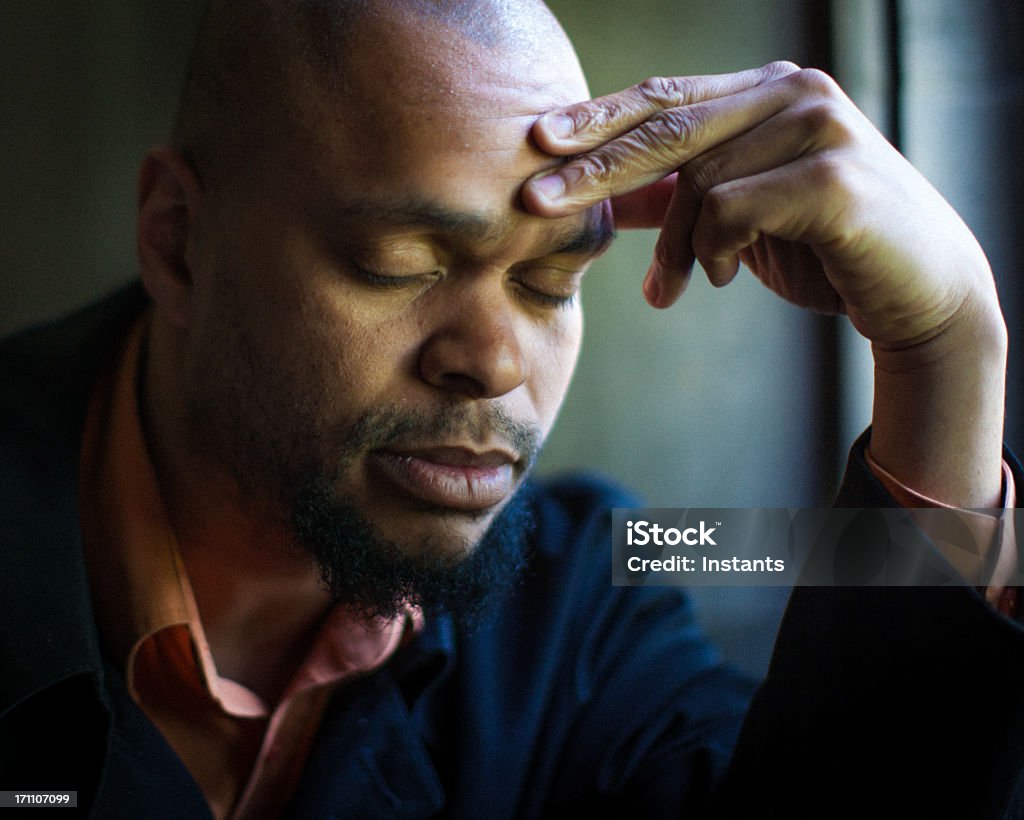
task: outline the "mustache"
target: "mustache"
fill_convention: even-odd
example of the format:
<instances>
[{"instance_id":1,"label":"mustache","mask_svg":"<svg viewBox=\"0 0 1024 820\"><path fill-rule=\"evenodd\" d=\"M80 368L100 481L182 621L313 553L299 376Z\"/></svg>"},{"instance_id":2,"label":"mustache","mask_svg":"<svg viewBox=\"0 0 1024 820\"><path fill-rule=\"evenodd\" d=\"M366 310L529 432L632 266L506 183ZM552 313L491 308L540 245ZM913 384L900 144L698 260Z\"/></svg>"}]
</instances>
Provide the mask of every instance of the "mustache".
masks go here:
<instances>
[{"instance_id":1,"label":"mustache","mask_svg":"<svg viewBox=\"0 0 1024 820\"><path fill-rule=\"evenodd\" d=\"M522 472L528 471L535 463L543 441L542 434L538 426L514 418L499 405L487 404L470 405L450 404L429 411L391 405L377 407L366 411L346 428L339 442L339 447L347 461L358 453L376 449L420 445L434 441L447 441L467 440L482 445L502 445L516 453Z\"/></svg>"}]
</instances>

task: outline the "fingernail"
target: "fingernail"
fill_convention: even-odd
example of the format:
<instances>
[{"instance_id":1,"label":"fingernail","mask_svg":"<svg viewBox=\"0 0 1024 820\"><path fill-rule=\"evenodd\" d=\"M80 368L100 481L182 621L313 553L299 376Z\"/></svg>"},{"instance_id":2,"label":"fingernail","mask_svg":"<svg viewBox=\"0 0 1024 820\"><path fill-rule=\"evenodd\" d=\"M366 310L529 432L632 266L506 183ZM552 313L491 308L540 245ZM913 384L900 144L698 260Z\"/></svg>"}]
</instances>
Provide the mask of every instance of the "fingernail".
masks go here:
<instances>
[{"instance_id":1,"label":"fingernail","mask_svg":"<svg viewBox=\"0 0 1024 820\"><path fill-rule=\"evenodd\" d=\"M563 114L552 114L546 115L542 118L544 128L548 131L550 135L558 139L565 139L571 137L575 129L574 121L569 117Z\"/></svg>"},{"instance_id":2,"label":"fingernail","mask_svg":"<svg viewBox=\"0 0 1024 820\"><path fill-rule=\"evenodd\" d=\"M661 293L661 288L659 280L659 269L656 263L652 263L647 272L643 286L643 291L648 303L657 308Z\"/></svg>"},{"instance_id":3,"label":"fingernail","mask_svg":"<svg viewBox=\"0 0 1024 820\"><path fill-rule=\"evenodd\" d=\"M536 195L540 198L548 202L554 202L561 199L565 192L565 182L560 174L554 173L533 180L531 184Z\"/></svg>"}]
</instances>

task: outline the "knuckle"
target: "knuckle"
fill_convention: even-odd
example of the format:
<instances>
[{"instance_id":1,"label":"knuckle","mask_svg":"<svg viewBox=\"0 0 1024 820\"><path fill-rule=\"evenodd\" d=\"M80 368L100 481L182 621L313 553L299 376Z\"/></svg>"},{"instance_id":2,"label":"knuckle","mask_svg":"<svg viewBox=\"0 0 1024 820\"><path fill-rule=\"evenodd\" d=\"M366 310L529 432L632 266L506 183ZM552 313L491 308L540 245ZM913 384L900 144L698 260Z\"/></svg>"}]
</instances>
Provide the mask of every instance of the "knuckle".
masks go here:
<instances>
[{"instance_id":1,"label":"knuckle","mask_svg":"<svg viewBox=\"0 0 1024 820\"><path fill-rule=\"evenodd\" d=\"M600 134L613 130L616 124L627 116L627 109L620 100L614 97L610 97L600 100L600 104L588 104L580 107L570 112L577 133L588 132Z\"/></svg>"},{"instance_id":2,"label":"knuckle","mask_svg":"<svg viewBox=\"0 0 1024 820\"><path fill-rule=\"evenodd\" d=\"M712 224L720 225L728 221L731 199L726 192L718 188L713 188L704 195L701 207L703 217Z\"/></svg>"},{"instance_id":3,"label":"knuckle","mask_svg":"<svg viewBox=\"0 0 1024 820\"><path fill-rule=\"evenodd\" d=\"M696 159L689 161L678 170L680 183L688 189L700 195L714 188L720 182L720 171L719 164L713 156L704 155Z\"/></svg>"},{"instance_id":4,"label":"knuckle","mask_svg":"<svg viewBox=\"0 0 1024 820\"><path fill-rule=\"evenodd\" d=\"M816 146L840 146L852 144L856 139L856 130L847 113L843 108L830 101L824 101L808 106L804 111L801 118L804 125L807 141Z\"/></svg>"},{"instance_id":5,"label":"knuckle","mask_svg":"<svg viewBox=\"0 0 1024 820\"><path fill-rule=\"evenodd\" d=\"M801 70L790 75L800 91L807 95L821 96L833 99L841 97L842 93L836 81L828 74L818 69L810 68Z\"/></svg>"},{"instance_id":6,"label":"knuckle","mask_svg":"<svg viewBox=\"0 0 1024 820\"><path fill-rule=\"evenodd\" d=\"M701 133L706 125L698 107L688 107L686 108L674 108L659 112L651 116L642 129L652 149L675 156L685 153L688 146L700 141Z\"/></svg>"},{"instance_id":7,"label":"knuckle","mask_svg":"<svg viewBox=\"0 0 1024 820\"><path fill-rule=\"evenodd\" d=\"M777 79L794 74L802 70L800 66L790 61L774 61L762 67L761 71L764 76L771 79Z\"/></svg>"},{"instance_id":8,"label":"knuckle","mask_svg":"<svg viewBox=\"0 0 1024 820\"><path fill-rule=\"evenodd\" d=\"M614 97L609 96L598 100L592 100L575 105L561 112L572 121L572 133L577 134L590 134L601 135L612 129L616 121L621 120L625 112L622 102Z\"/></svg>"},{"instance_id":9,"label":"knuckle","mask_svg":"<svg viewBox=\"0 0 1024 820\"><path fill-rule=\"evenodd\" d=\"M812 186L830 198L838 196L848 197L851 190L853 179L847 164L831 152L827 152L818 155L811 167L811 182Z\"/></svg>"},{"instance_id":10,"label":"knuckle","mask_svg":"<svg viewBox=\"0 0 1024 820\"><path fill-rule=\"evenodd\" d=\"M621 164L612 151L608 150L590 152L577 158L572 163L572 173L576 178L575 182L597 187L600 191L610 189L611 182Z\"/></svg>"},{"instance_id":11,"label":"knuckle","mask_svg":"<svg viewBox=\"0 0 1024 820\"><path fill-rule=\"evenodd\" d=\"M563 113L570 118L573 124L573 134L592 129L598 121L603 119L600 109L595 106L581 106L564 111Z\"/></svg>"},{"instance_id":12,"label":"knuckle","mask_svg":"<svg viewBox=\"0 0 1024 820\"><path fill-rule=\"evenodd\" d=\"M647 79L635 86L638 95L646 102L656 107L663 108L669 108L683 104L689 99L692 93L692 83L685 78L666 77L654 76Z\"/></svg>"}]
</instances>

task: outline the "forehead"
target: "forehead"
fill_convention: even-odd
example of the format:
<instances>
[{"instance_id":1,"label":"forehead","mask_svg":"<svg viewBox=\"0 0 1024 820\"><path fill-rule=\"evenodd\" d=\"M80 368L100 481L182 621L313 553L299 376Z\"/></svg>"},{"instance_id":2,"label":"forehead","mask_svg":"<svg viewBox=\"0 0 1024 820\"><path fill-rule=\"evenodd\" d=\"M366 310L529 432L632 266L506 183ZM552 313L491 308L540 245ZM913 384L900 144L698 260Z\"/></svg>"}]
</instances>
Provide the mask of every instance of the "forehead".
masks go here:
<instances>
[{"instance_id":1,"label":"forehead","mask_svg":"<svg viewBox=\"0 0 1024 820\"><path fill-rule=\"evenodd\" d=\"M345 56L345 72L352 91L373 94L381 90L399 107L475 107L480 101L515 90L522 92L521 102L532 96L549 97L551 101L574 102L587 96L587 89L574 50L556 20L539 0L518 0L502 3L495 0L449 4L461 8L476 8L475 16L427 12L424 7L437 7L409 0L380 7L362 17L352 28Z\"/></svg>"},{"instance_id":2,"label":"forehead","mask_svg":"<svg viewBox=\"0 0 1024 820\"><path fill-rule=\"evenodd\" d=\"M586 85L570 44L558 28L539 26L532 38L522 33L506 41L485 43L439 21L416 15L375 16L361 23L345 55L343 75L312 84L299 66L291 84L305 100L284 167L297 171L331 199L393 200L397 193L406 199L442 202L460 212L519 213L518 191L527 177L560 161L538 151L529 138L529 131L539 114L588 97Z\"/></svg>"}]
</instances>

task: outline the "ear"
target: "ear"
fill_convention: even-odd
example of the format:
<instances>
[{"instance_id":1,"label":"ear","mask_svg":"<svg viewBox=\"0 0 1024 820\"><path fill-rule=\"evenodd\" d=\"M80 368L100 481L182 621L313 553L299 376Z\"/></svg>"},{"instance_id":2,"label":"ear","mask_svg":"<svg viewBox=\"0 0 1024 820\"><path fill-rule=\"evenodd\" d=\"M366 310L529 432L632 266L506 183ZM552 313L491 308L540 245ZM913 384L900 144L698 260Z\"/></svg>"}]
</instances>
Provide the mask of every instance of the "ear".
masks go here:
<instances>
[{"instance_id":1,"label":"ear","mask_svg":"<svg viewBox=\"0 0 1024 820\"><path fill-rule=\"evenodd\" d=\"M188 160L175 149L166 146L152 149L144 159L139 172L138 185L137 250L142 280L158 311L176 327L188 324L191 310L193 277L191 261L194 255L197 216L201 201L202 191L197 175Z\"/></svg>"}]
</instances>

